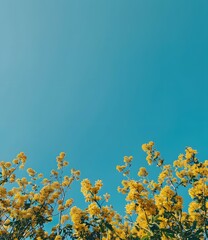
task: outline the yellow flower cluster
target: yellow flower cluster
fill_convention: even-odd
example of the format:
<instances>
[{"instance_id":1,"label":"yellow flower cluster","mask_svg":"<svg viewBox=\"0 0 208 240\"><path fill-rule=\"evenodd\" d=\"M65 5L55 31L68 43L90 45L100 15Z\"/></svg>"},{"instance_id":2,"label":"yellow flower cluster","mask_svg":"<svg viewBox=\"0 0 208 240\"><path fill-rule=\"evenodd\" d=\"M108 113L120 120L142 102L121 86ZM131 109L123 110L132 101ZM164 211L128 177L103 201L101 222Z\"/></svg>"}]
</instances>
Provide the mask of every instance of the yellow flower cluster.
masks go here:
<instances>
[{"instance_id":1,"label":"yellow flower cluster","mask_svg":"<svg viewBox=\"0 0 208 240\"><path fill-rule=\"evenodd\" d=\"M130 170L129 170L131 166L131 161L132 163L133 157L131 156L124 156L123 160L124 164L125 165L117 165L116 168L118 172L123 172L124 177L125 176L128 176L130 174Z\"/></svg>"},{"instance_id":2,"label":"yellow flower cluster","mask_svg":"<svg viewBox=\"0 0 208 240\"><path fill-rule=\"evenodd\" d=\"M142 144L142 150L147 153L147 155L146 159L149 165L151 165L153 162L154 161L158 160L158 164L161 165L162 165L163 161L162 159L159 159L160 155L160 152L155 150L153 147L154 146L154 142L152 141L148 142L150 143Z\"/></svg>"},{"instance_id":3,"label":"yellow flower cluster","mask_svg":"<svg viewBox=\"0 0 208 240\"><path fill-rule=\"evenodd\" d=\"M125 176L117 190L125 196L125 215L124 217L117 213L111 205L107 205L110 198L110 194L100 195L103 184L101 180L97 180L93 185L88 178L81 180L81 190L87 205L85 210L73 205L75 199L68 197L68 191L74 181L80 179L80 171L72 168L70 176L63 176L63 168L69 164L65 159L65 153L61 152L57 158L57 169L51 170L50 177L46 178L43 174L39 174L32 168L27 169L27 177L19 177L17 172L18 168L23 169L26 163L27 156L22 152L11 162L0 161L0 238L5 239L63 240L70 239L86 240L90 239L97 240L124 240L128 239L137 240L144 239L148 240L155 239L159 239L166 240L171 239L175 240L180 239L208 239L208 188L207 184L208 178L208 160L201 163L197 157L197 151L188 146L185 150L185 153L178 156L178 159L173 162L173 166L169 164L164 165L164 160L160 156L160 152L154 148L154 142L151 141L141 146L147 155L146 159L149 165L154 164L160 171L158 177L150 178L151 169L147 171L145 167L140 167L135 179L131 178L130 174L133 158L132 156L124 156L122 165L119 165L115 168ZM183 206L184 198L178 194L182 192L180 188L189 189L187 191L191 198L188 208L188 212L184 211ZM52 221L53 226L50 232L45 231L43 226Z\"/></svg>"},{"instance_id":4,"label":"yellow flower cluster","mask_svg":"<svg viewBox=\"0 0 208 240\"><path fill-rule=\"evenodd\" d=\"M43 186L42 187L38 186L39 181L38 179L43 177L43 174L37 174L35 170L31 168L26 169L30 180L25 177L17 178L15 172L18 168L23 169L26 163L27 156L22 152L11 162L0 162L1 171L0 178L0 219L1 223L0 230L0 239L2 235L6 239L23 239L28 238L39 239L62 239L62 236L58 234L58 228L53 228L50 234L43 230L42 226L48 222L52 221L55 215L60 215L60 224L65 228L65 223L69 218L69 214L63 214L73 204L73 199L69 198L67 200L67 190L71 183L80 175L80 171L73 170L72 176L66 176L62 179L59 175L59 169L68 165L63 162L64 155L66 154L62 153L57 157L58 161L58 170L53 172L54 173L50 179L45 178L42 182ZM13 186L11 185L7 190L7 184L13 184Z\"/></svg>"},{"instance_id":5,"label":"yellow flower cluster","mask_svg":"<svg viewBox=\"0 0 208 240\"><path fill-rule=\"evenodd\" d=\"M85 201L88 202L98 201L101 200L101 196L98 195L100 188L101 190L102 185L103 185L101 180L98 180L96 181L94 187L91 183L89 179L84 179L81 183L81 191L83 194L85 198Z\"/></svg>"},{"instance_id":6,"label":"yellow flower cluster","mask_svg":"<svg viewBox=\"0 0 208 240\"><path fill-rule=\"evenodd\" d=\"M154 142L150 142L142 145L142 149L147 153L147 162L151 165L154 161L161 170L161 172L158 177L158 182L144 178L141 182L129 179L122 182L123 187L118 187L118 191L126 195L126 199L129 203L126 204L126 208L127 220L129 216L135 216L136 220L133 225L129 223L131 235L135 237L149 239L154 236L154 239L184 239L185 236L195 239L204 239L204 234L208 237L207 228L203 229L208 219L207 209L208 205L207 201L208 197L208 189L207 185L208 175L208 161L200 162L196 156L197 155L197 151L189 147L185 149L185 154L180 154L177 160L173 164L175 172L170 164L163 166L164 160L160 158L160 153L153 148ZM191 186L188 192L194 201L189 204L189 214L183 211L183 197L178 194L178 190L181 185L185 187L189 184L193 185ZM148 173L144 167L140 167L138 174L139 177L147 177Z\"/></svg>"},{"instance_id":7,"label":"yellow flower cluster","mask_svg":"<svg viewBox=\"0 0 208 240\"><path fill-rule=\"evenodd\" d=\"M63 167L63 166L67 166L68 164L68 162L66 161L64 161L65 155L64 151L63 153L62 151L56 159L57 161L57 165L58 169L64 168Z\"/></svg>"},{"instance_id":8,"label":"yellow flower cluster","mask_svg":"<svg viewBox=\"0 0 208 240\"><path fill-rule=\"evenodd\" d=\"M142 177L146 177L148 174L147 170L145 169L147 168L141 167L138 173L138 176Z\"/></svg>"}]
</instances>

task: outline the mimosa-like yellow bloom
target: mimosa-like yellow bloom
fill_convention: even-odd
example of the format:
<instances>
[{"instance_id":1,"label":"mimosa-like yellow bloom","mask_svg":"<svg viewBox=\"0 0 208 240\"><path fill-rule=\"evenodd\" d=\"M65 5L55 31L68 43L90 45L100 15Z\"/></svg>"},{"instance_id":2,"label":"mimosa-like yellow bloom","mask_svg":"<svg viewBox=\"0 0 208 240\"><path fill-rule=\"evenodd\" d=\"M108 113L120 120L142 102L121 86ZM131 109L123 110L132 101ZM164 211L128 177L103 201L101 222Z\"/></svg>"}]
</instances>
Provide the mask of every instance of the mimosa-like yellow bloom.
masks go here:
<instances>
[{"instance_id":1,"label":"mimosa-like yellow bloom","mask_svg":"<svg viewBox=\"0 0 208 240\"><path fill-rule=\"evenodd\" d=\"M34 177L36 173L32 168L28 168L27 171L29 175L33 177L33 175Z\"/></svg>"},{"instance_id":2,"label":"mimosa-like yellow bloom","mask_svg":"<svg viewBox=\"0 0 208 240\"><path fill-rule=\"evenodd\" d=\"M96 216L100 214L100 209L97 204L97 203L94 202L92 203L88 206L88 211L87 209L88 212L91 216L96 215Z\"/></svg>"},{"instance_id":3,"label":"mimosa-like yellow bloom","mask_svg":"<svg viewBox=\"0 0 208 240\"><path fill-rule=\"evenodd\" d=\"M124 156L124 161L123 159L124 163L131 163L133 159L133 156L129 156L128 158L128 156Z\"/></svg>"},{"instance_id":4,"label":"mimosa-like yellow bloom","mask_svg":"<svg viewBox=\"0 0 208 240\"><path fill-rule=\"evenodd\" d=\"M124 165L117 165L116 167L117 171L121 172L127 167Z\"/></svg>"},{"instance_id":5,"label":"mimosa-like yellow bloom","mask_svg":"<svg viewBox=\"0 0 208 240\"><path fill-rule=\"evenodd\" d=\"M73 201L72 197L71 199L68 199L65 204L66 207L70 207L72 205Z\"/></svg>"},{"instance_id":6,"label":"mimosa-like yellow bloom","mask_svg":"<svg viewBox=\"0 0 208 240\"><path fill-rule=\"evenodd\" d=\"M63 224L69 219L69 215L62 215L61 220L61 224Z\"/></svg>"},{"instance_id":7,"label":"mimosa-like yellow bloom","mask_svg":"<svg viewBox=\"0 0 208 240\"><path fill-rule=\"evenodd\" d=\"M7 168L8 168L12 166L13 165L9 162L7 162L3 165Z\"/></svg>"},{"instance_id":8,"label":"mimosa-like yellow bloom","mask_svg":"<svg viewBox=\"0 0 208 240\"><path fill-rule=\"evenodd\" d=\"M146 169L147 168L141 167L138 173L138 176L145 177L149 174L148 173Z\"/></svg>"},{"instance_id":9,"label":"mimosa-like yellow bloom","mask_svg":"<svg viewBox=\"0 0 208 240\"><path fill-rule=\"evenodd\" d=\"M107 193L103 195L106 202L108 202L110 197L110 194Z\"/></svg>"},{"instance_id":10,"label":"mimosa-like yellow bloom","mask_svg":"<svg viewBox=\"0 0 208 240\"><path fill-rule=\"evenodd\" d=\"M19 159L15 159L12 161L14 164L18 164L19 163Z\"/></svg>"},{"instance_id":11,"label":"mimosa-like yellow bloom","mask_svg":"<svg viewBox=\"0 0 208 240\"><path fill-rule=\"evenodd\" d=\"M65 233L70 238L83 240L88 239L116 240L119 239L149 239L152 237L159 239L183 239L186 233L190 239L200 239L208 238L208 228L206 228L208 201L208 160L201 162L197 157L197 151L188 146L185 150L185 154L180 154L177 159L171 164L165 165L164 159L160 158L160 152L155 149L153 141L142 145L142 149L145 151L148 165L156 164L152 167L158 168L152 180L145 167L139 166L138 173L135 179L131 175L137 173L131 170L133 158L132 156L124 156L123 161L123 165L118 165L117 169L121 174L125 176L118 188L119 192L125 195L121 197L125 200L125 216L123 217L117 213L111 205L107 205L111 194L101 192L103 185L102 180L97 180L93 185L87 177L81 183L81 191L86 202L86 206L83 210L76 206L72 206L74 199L70 198L67 191L71 188L72 183L80 178L80 170L71 169L71 174L63 176L64 168L68 163L65 159L65 153L61 152L57 158L57 167L62 170L52 170L47 179L40 180L43 176L31 168L27 168L26 177L23 176L24 172L18 173L18 167L23 168L27 158L22 151L12 162L0 161L0 207L1 211L0 218L0 238L11 239L29 238L38 240L45 239L54 239L56 240L65 239ZM188 212L183 211L183 197L178 194L183 194L186 188L192 199L188 208ZM43 226L50 221L53 226L51 232L45 232ZM66 223L70 220L69 224Z\"/></svg>"}]
</instances>

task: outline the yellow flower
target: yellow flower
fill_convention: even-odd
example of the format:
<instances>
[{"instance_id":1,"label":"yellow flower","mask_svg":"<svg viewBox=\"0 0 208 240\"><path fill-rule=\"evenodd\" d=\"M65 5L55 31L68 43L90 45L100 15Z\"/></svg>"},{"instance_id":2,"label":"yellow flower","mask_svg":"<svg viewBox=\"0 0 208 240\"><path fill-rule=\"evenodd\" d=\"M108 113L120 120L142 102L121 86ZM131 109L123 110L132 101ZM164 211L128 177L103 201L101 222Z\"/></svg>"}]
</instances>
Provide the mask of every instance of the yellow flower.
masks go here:
<instances>
[{"instance_id":1,"label":"yellow flower","mask_svg":"<svg viewBox=\"0 0 208 240\"><path fill-rule=\"evenodd\" d=\"M62 204L63 202L62 198L61 200L60 198L57 202L58 204Z\"/></svg>"},{"instance_id":2,"label":"yellow flower","mask_svg":"<svg viewBox=\"0 0 208 240\"><path fill-rule=\"evenodd\" d=\"M160 156L160 152L159 151L155 151L154 154L154 158L156 158Z\"/></svg>"},{"instance_id":3,"label":"yellow flower","mask_svg":"<svg viewBox=\"0 0 208 240\"><path fill-rule=\"evenodd\" d=\"M134 210L135 212L135 204L136 203L132 202L128 204L127 203L125 207L126 211L127 214L132 215L133 213Z\"/></svg>"},{"instance_id":4,"label":"yellow flower","mask_svg":"<svg viewBox=\"0 0 208 240\"><path fill-rule=\"evenodd\" d=\"M34 176L36 173L32 168L28 168L27 171L29 175L30 176Z\"/></svg>"},{"instance_id":5,"label":"yellow flower","mask_svg":"<svg viewBox=\"0 0 208 240\"><path fill-rule=\"evenodd\" d=\"M4 166L7 168L11 167L12 164L10 162L6 162Z\"/></svg>"},{"instance_id":6,"label":"yellow flower","mask_svg":"<svg viewBox=\"0 0 208 240\"><path fill-rule=\"evenodd\" d=\"M12 174L10 177L10 181L11 183L14 182L16 177L15 174Z\"/></svg>"},{"instance_id":7,"label":"yellow flower","mask_svg":"<svg viewBox=\"0 0 208 240\"><path fill-rule=\"evenodd\" d=\"M121 172L127 167L125 165L119 166L121 165L117 165L116 167L117 171Z\"/></svg>"},{"instance_id":8,"label":"yellow flower","mask_svg":"<svg viewBox=\"0 0 208 240\"><path fill-rule=\"evenodd\" d=\"M10 223L10 219L8 219L3 223L6 225L8 225Z\"/></svg>"},{"instance_id":9,"label":"yellow flower","mask_svg":"<svg viewBox=\"0 0 208 240\"><path fill-rule=\"evenodd\" d=\"M149 149L147 144L142 144L142 150L144 151L148 151Z\"/></svg>"},{"instance_id":10,"label":"yellow flower","mask_svg":"<svg viewBox=\"0 0 208 240\"><path fill-rule=\"evenodd\" d=\"M146 159L149 165L153 164L152 163L152 157L149 153L147 157L146 158Z\"/></svg>"},{"instance_id":11,"label":"yellow flower","mask_svg":"<svg viewBox=\"0 0 208 240\"><path fill-rule=\"evenodd\" d=\"M61 152L59 156L60 158L64 158L66 154L64 153L66 152Z\"/></svg>"},{"instance_id":12,"label":"yellow flower","mask_svg":"<svg viewBox=\"0 0 208 240\"><path fill-rule=\"evenodd\" d=\"M66 161L64 161L63 164L63 166L68 166L69 163Z\"/></svg>"},{"instance_id":13,"label":"yellow flower","mask_svg":"<svg viewBox=\"0 0 208 240\"><path fill-rule=\"evenodd\" d=\"M62 215L61 220L61 224L64 224L69 218L69 216L67 215Z\"/></svg>"},{"instance_id":14,"label":"yellow flower","mask_svg":"<svg viewBox=\"0 0 208 240\"><path fill-rule=\"evenodd\" d=\"M130 170L126 170L128 171L123 172L123 176L126 176L130 174Z\"/></svg>"},{"instance_id":15,"label":"yellow flower","mask_svg":"<svg viewBox=\"0 0 208 240\"><path fill-rule=\"evenodd\" d=\"M12 162L15 164L18 164L19 162L19 160L18 159L14 159Z\"/></svg>"},{"instance_id":16,"label":"yellow flower","mask_svg":"<svg viewBox=\"0 0 208 240\"><path fill-rule=\"evenodd\" d=\"M100 213L100 209L97 204L97 203L94 202L92 203L88 206L88 212L91 216L96 215L96 216Z\"/></svg>"},{"instance_id":17,"label":"yellow flower","mask_svg":"<svg viewBox=\"0 0 208 240\"><path fill-rule=\"evenodd\" d=\"M71 174L75 176L76 177L80 176L80 171L79 170L71 169Z\"/></svg>"},{"instance_id":18,"label":"yellow flower","mask_svg":"<svg viewBox=\"0 0 208 240\"><path fill-rule=\"evenodd\" d=\"M148 180L144 179L143 182L144 184L148 184Z\"/></svg>"},{"instance_id":19,"label":"yellow flower","mask_svg":"<svg viewBox=\"0 0 208 240\"><path fill-rule=\"evenodd\" d=\"M150 142L146 144L142 144L142 150L146 152L147 151L153 150L152 149L153 145L154 147L154 143L155 142L151 141Z\"/></svg>"},{"instance_id":20,"label":"yellow flower","mask_svg":"<svg viewBox=\"0 0 208 240\"><path fill-rule=\"evenodd\" d=\"M24 153L25 152L20 152L17 156L17 158L22 162L22 166L21 164L20 169L23 169L24 167L24 165L26 162L27 157L26 156Z\"/></svg>"},{"instance_id":21,"label":"yellow flower","mask_svg":"<svg viewBox=\"0 0 208 240\"><path fill-rule=\"evenodd\" d=\"M6 198L7 194L6 188L5 188L1 186L0 187L0 198Z\"/></svg>"},{"instance_id":22,"label":"yellow flower","mask_svg":"<svg viewBox=\"0 0 208 240\"><path fill-rule=\"evenodd\" d=\"M148 175L148 171L147 173L146 168L142 167L141 167L138 173L138 176L142 177L146 177Z\"/></svg>"},{"instance_id":23,"label":"yellow flower","mask_svg":"<svg viewBox=\"0 0 208 240\"><path fill-rule=\"evenodd\" d=\"M21 169L24 169L24 164L22 164L18 167Z\"/></svg>"},{"instance_id":24,"label":"yellow flower","mask_svg":"<svg viewBox=\"0 0 208 240\"><path fill-rule=\"evenodd\" d=\"M59 189L60 187L60 183L57 181L56 181L51 184L52 188Z\"/></svg>"},{"instance_id":25,"label":"yellow flower","mask_svg":"<svg viewBox=\"0 0 208 240\"><path fill-rule=\"evenodd\" d=\"M191 202L189 205L189 210L188 208L189 214L192 214L194 211L199 210L200 210L201 206L201 204L196 202Z\"/></svg>"},{"instance_id":26,"label":"yellow flower","mask_svg":"<svg viewBox=\"0 0 208 240\"><path fill-rule=\"evenodd\" d=\"M110 197L110 194L106 193L107 194L104 194L105 201L108 202Z\"/></svg>"},{"instance_id":27,"label":"yellow flower","mask_svg":"<svg viewBox=\"0 0 208 240\"><path fill-rule=\"evenodd\" d=\"M75 206L71 208L70 213L71 219L74 224L79 224L81 220L82 214L82 210Z\"/></svg>"},{"instance_id":28,"label":"yellow flower","mask_svg":"<svg viewBox=\"0 0 208 240\"><path fill-rule=\"evenodd\" d=\"M59 235L57 235L54 240L62 240L62 237Z\"/></svg>"},{"instance_id":29,"label":"yellow flower","mask_svg":"<svg viewBox=\"0 0 208 240\"><path fill-rule=\"evenodd\" d=\"M38 178L43 178L43 174L41 173L39 173L38 176Z\"/></svg>"},{"instance_id":30,"label":"yellow flower","mask_svg":"<svg viewBox=\"0 0 208 240\"><path fill-rule=\"evenodd\" d=\"M161 196L166 197L170 199L175 195L175 193L169 186L165 186L161 191L160 194Z\"/></svg>"},{"instance_id":31,"label":"yellow flower","mask_svg":"<svg viewBox=\"0 0 208 240\"><path fill-rule=\"evenodd\" d=\"M68 199L65 204L66 207L70 207L72 205L73 201L72 197L71 199Z\"/></svg>"},{"instance_id":32,"label":"yellow flower","mask_svg":"<svg viewBox=\"0 0 208 240\"><path fill-rule=\"evenodd\" d=\"M58 211L63 211L65 209L63 205L60 204L58 207Z\"/></svg>"},{"instance_id":33,"label":"yellow flower","mask_svg":"<svg viewBox=\"0 0 208 240\"><path fill-rule=\"evenodd\" d=\"M58 172L54 170L51 170L51 174L55 176L58 176Z\"/></svg>"},{"instance_id":34,"label":"yellow flower","mask_svg":"<svg viewBox=\"0 0 208 240\"><path fill-rule=\"evenodd\" d=\"M50 181L46 178L44 178L42 182L43 185L45 185L49 183Z\"/></svg>"},{"instance_id":35,"label":"yellow flower","mask_svg":"<svg viewBox=\"0 0 208 240\"><path fill-rule=\"evenodd\" d=\"M126 163L130 163L133 159L133 156L129 156L128 158L128 156L124 156L124 160L122 160Z\"/></svg>"}]
</instances>

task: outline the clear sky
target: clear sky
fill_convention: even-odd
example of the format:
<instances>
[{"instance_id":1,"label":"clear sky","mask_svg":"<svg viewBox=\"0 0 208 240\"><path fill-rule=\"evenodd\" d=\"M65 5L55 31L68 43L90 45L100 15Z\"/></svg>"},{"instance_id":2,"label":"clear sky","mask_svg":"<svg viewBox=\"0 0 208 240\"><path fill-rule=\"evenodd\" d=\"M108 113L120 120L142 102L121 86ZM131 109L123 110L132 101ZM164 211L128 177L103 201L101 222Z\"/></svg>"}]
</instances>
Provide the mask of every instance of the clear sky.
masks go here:
<instances>
[{"instance_id":1,"label":"clear sky","mask_svg":"<svg viewBox=\"0 0 208 240\"><path fill-rule=\"evenodd\" d=\"M115 171L115 166L121 163L124 155L131 155L135 157L133 167L137 169L145 164L145 155L140 148L142 143L153 140L167 162L171 163L188 146L198 149L200 158L208 159L208 35L208 1L163 0L154 1L128 0L65 0L59 1L49 0L0 1L0 108L0 158L7 161L12 160L18 152L23 151L29 156L27 165L45 173L56 166L55 159L60 151L65 151L71 167L81 170L82 178L88 177L92 180L100 179L104 180L104 190L112 194L112 203L119 209L120 203L116 189L122 177ZM79 197L76 201L78 205L83 201ZM155 172L153 167L151 174Z\"/></svg>"}]
</instances>

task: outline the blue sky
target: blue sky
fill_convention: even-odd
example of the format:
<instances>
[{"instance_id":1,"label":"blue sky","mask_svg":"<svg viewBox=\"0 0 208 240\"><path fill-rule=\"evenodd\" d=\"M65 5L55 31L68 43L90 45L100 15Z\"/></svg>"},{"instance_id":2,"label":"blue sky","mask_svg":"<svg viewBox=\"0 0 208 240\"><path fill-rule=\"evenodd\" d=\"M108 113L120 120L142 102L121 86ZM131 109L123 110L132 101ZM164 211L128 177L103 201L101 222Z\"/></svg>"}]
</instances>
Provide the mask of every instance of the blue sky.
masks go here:
<instances>
[{"instance_id":1,"label":"blue sky","mask_svg":"<svg viewBox=\"0 0 208 240\"><path fill-rule=\"evenodd\" d=\"M82 178L87 177L92 180L100 179L104 180L104 190L112 194L112 202L118 210L121 206L116 189L122 177L115 170L116 165L121 163L124 155L131 155L135 157L133 165L135 170L146 164L145 155L140 148L142 143L153 140L167 162L171 163L188 146L198 149L200 158L208 159L208 113L207 109L208 97L207 93L208 87L208 2L204 0L200 1L167 1L113 0L97 1L93 0L85 1L58 1L50 0L20 1L2 1L0 9L0 109L1 113L0 124L0 155L2 160L11 160L19 151L24 151L28 157L28 165L45 173L56 166L55 158L60 151L65 151L71 167L82 170ZM82 204L79 193L75 193L77 204ZM151 173L155 173L154 167Z\"/></svg>"}]
</instances>

